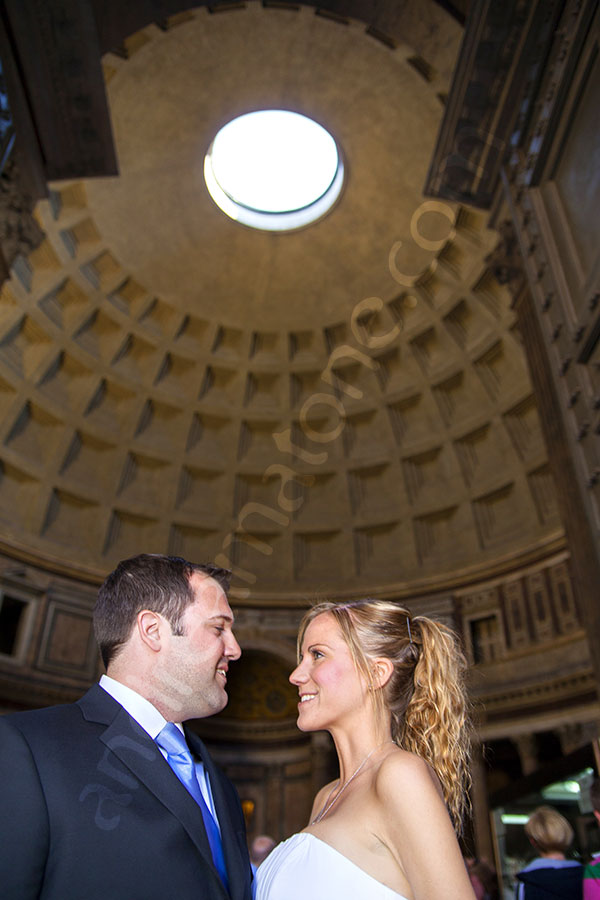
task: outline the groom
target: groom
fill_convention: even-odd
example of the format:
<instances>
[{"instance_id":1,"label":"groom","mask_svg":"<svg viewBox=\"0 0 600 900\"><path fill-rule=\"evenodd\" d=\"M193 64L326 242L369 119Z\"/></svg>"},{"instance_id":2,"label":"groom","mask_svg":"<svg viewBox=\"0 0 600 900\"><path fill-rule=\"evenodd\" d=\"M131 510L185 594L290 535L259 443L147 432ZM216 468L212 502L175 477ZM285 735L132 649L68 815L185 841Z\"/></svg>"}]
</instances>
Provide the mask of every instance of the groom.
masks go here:
<instances>
[{"instance_id":1,"label":"groom","mask_svg":"<svg viewBox=\"0 0 600 900\"><path fill-rule=\"evenodd\" d=\"M232 631L233 617L226 595L230 573L211 565L194 565L176 557L144 554L121 562L100 588L93 624L107 672L76 704L0 716L0 809L3 813L0 840L0 894L4 900L223 900L251 900L252 889L243 815L235 789L213 762L201 740L180 724L188 719L205 717L221 711L227 703L226 687L228 664L242 653Z\"/></svg>"}]
</instances>

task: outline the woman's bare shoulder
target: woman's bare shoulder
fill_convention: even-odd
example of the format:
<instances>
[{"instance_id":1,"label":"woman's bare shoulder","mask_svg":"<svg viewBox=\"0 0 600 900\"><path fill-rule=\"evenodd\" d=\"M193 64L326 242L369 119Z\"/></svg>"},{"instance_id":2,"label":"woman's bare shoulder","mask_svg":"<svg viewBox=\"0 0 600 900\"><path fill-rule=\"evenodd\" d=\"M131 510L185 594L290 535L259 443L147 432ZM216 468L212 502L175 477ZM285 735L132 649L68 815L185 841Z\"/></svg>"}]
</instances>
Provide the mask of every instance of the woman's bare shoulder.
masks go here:
<instances>
[{"instance_id":1,"label":"woman's bare shoulder","mask_svg":"<svg viewBox=\"0 0 600 900\"><path fill-rule=\"evenodd\" d=\"M399 855L407 872L410 866L406 856L407 852L415 857L425 854L432 840L451 859L456 853L456 838L444 799L442 787L436 774L427 762L414 753L399 750L386 756L379 769L374 787L374 795L380 832L383 841Z\"/></svg>"},{"instance_id":2,"label":"woman's bare shoulder","mask_svg":"<svg viewBox=\"0 0 600 900\"><path fill-rule=\"evenodd\" d=\"M407 799L415 793L422 795L424 791L429 794L433 790L438 796L442 795L441 786L438 778L431 766L421 757L412 752L397 748L386 756L377 770L375 784L376 793L383 798L389 797L390 793L394 794L400 794Z\"/></svg>"},{"instance_id":3,"label":"woman's bare shoulder","mask_svg":"<svg viewBox=\"0 0 600 900\"><path fill-rule=\"evenodd\" d=\"M385 777L401 777L405 775L407 777L431 777L433 771L428 763L420 756L410 751L405 750L399 747L396 747L386 755L379 766L378 773Z\"/></svg>"},{"instance_id":4,"label":"woman's bare shoulder","mask_svg":"<svg viewBox=\"0 0 600 900\"><path fill-rule=\"evenodd\" d=\"M448 897L475 900L467 875L451 820L444 802L440 782L430 765L416 754L398 749L386 755L379 768L375 785L376 804L374 814L378 836L399 862L415 898ZM435 849L436 866L431 866L431 848Z\"/></svg>"}]
</instances>

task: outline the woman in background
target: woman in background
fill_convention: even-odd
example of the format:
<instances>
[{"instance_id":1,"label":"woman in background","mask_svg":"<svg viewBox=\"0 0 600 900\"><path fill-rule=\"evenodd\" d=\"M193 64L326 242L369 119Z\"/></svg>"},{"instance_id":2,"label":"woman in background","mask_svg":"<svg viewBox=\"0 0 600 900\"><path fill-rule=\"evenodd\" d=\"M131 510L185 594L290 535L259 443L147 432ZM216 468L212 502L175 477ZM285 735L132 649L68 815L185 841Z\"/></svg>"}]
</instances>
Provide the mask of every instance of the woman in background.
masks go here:
<instances>
[{"instance_id":1,"label":"woman in background","mask_svg":"<svg viewBox=\"0 0 600 900\"><path fill-rule=\"evenodd\" d=\"M300 694L298 726L302 731L328 730L335 742L341 777L318 792L307 827L277 847L257 871L257 900L332 900L346 898L375 900L475 900L456 837L467 801L469 732L464 685L466 662L449 628L423 616L412 617L409 611L391 602L369 599L350 603L322 603L310 610L301 623L298 641L299 664L290 677Z\"/></svg>"},{"instance_id":2,"label":"woman in background","mask_svg":"<svg viewBox=\"0 0 600 900\"><path fill-rule=\"evenodd\" d=\"M539 806L530 816L525 826L525 832L530 842L539 855L516 876L520 883L516 890L516 900L554 900L559 897L563 900L582 900L583 866L574 860L567 860L565 854L573 839L573 829L567 820L553 808L548 806Z\"/></svg>"}]
</instances>

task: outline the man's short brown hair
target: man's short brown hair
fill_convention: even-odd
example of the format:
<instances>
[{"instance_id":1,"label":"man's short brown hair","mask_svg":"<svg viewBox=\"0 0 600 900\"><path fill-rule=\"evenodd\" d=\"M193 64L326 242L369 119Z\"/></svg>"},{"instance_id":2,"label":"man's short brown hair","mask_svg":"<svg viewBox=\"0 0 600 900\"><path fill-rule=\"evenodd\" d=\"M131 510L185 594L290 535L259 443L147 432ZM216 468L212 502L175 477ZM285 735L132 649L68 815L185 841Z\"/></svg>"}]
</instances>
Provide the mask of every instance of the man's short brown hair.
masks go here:
<instances>
[{"instance_id":1,"label":"man's short brown hair","mask_svg":"<svg viewBox=\"0 0 600 900\"><path fill-rule=\"evenodd\" d=\"M230 587L231 571L209 564L194 564L180 557L152 554L143 554L121 561L113 572L109 574L100 588L94 611L94 632L106 668L129 637L139 612L146 609L162 614L170 624L174 634L182 634L181 620L186 608L194 601L194 594L190 586L190 578L197 571L213 578L226 593Z\"/></svg>"}]
</instances>

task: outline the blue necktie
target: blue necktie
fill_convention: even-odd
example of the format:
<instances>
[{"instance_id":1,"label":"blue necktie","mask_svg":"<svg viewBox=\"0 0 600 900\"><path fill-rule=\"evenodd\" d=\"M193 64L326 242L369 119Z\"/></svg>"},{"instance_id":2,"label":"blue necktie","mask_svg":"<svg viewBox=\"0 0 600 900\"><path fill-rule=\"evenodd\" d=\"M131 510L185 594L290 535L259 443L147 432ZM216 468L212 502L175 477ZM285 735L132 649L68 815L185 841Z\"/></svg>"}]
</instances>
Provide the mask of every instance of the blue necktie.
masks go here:
<instances>
[{"instance_id":1,"label":"blue necktie","mask_svg":"<svg viewBox=\"0 0 600 900\"><path fill-rule=\"evenodd\" d=\"M216 868L226 889L229 890L228 879L220 833L217 825L202 795L196 775L193 759L184 736L178 727L170 721L163 728L154 741L167 753L167 761L174 772L182 783L200 806L213 859Z\"/></svg>"}]
</instances>

